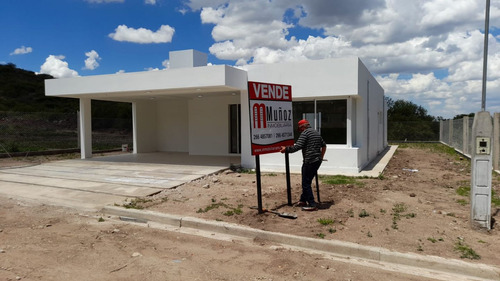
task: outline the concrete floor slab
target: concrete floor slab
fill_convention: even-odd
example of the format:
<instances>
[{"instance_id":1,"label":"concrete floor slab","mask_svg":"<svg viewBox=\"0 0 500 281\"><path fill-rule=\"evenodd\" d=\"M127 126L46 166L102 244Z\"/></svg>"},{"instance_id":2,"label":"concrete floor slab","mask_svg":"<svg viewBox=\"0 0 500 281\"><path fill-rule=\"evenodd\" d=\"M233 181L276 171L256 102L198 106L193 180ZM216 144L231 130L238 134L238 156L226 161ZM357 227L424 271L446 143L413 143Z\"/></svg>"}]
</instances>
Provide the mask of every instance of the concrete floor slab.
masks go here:
<instances>
[{"instance_id":1,"label":"concrete floor slab","mask_svg":"<svg viewBox=\"0 0 500 281\"><path fill-rule=\"evenodd\" d=\"M148 196L199 178L228 168L232 163L239 163L237 157L190 156L184 153L160 153L128 154L99 157L87 159L75 159L58 161L31 166L0 169L0 194L7 196L42 202L46 204L70 207L88 210L99 210L107 205L122 204L126 201L136 197Z\"/></svg>"}]
</instances>

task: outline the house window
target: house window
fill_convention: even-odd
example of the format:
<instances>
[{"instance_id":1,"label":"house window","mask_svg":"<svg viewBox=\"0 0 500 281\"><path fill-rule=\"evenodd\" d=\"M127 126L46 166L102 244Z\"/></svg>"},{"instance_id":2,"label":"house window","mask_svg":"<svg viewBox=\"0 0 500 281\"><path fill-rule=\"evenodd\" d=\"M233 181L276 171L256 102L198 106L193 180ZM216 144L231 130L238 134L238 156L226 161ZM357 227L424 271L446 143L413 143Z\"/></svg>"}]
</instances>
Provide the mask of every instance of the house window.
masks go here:
<instances>
[{"instance_id":1,"label":"house window","mask_svg":"<svg viewBox=\"0 0 500 281\"><path fill-rule=\"evenodd\" d=\"M241 153L241 104L230 104L229 107L229 152L232 153L237 154Z\"/></svg>"},{"instance_id":2,"label":"house window","mask_svg":"<svg viewBox=\"0 0 500 281\"><path fill-rule=\"evenodd\" d=\"M294 123L294 130L297 131L297 121L303 119L307 119L310 123L312 127L316 129L320 133L327 144L347 144L347 100L343 99L341 100L302 101L293 102ZM298 135L294 136L297 140Z\"/></svg>"}]
</instances>

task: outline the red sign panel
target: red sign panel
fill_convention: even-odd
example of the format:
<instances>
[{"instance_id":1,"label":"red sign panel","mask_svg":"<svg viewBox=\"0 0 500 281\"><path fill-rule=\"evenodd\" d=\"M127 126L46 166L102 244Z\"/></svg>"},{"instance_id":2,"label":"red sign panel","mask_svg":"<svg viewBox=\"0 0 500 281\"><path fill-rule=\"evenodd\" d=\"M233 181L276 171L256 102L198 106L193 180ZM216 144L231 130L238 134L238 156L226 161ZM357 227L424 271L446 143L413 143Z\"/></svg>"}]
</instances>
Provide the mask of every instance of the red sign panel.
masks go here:
<instances>
[{"instance_id":1,"label":"red sign panel","mask_svg":"<svg viewBox=\"0 0 500 281\"><path fill-rule=\"evenodd\" d=\"M250 113L251 137L252 155L256 155L279 152L282 146L294 145L293 128L292 99L291 85L285 85L255 82L248 81L248 86Z\"/></svg>"}]
</instances>

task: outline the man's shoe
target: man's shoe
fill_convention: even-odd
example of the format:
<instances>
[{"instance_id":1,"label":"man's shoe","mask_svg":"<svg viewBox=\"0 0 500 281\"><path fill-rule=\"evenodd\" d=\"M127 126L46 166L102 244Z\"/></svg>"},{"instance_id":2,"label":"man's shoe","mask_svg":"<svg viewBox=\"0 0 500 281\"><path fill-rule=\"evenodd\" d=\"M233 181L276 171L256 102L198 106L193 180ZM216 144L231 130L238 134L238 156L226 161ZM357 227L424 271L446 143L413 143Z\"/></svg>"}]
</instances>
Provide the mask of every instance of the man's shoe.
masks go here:
<instances>
[{"instance_id":1,"label":"man's shoe","mask_svg":"<svg viewBox=\"0 0 500 281\"><path fill-rule=\"evenodd\" d=\"M303 207L307 206L307 203L305 202L300 201L298 202L297 202L295 206L299 207Z\"/></svg>"},{"instance_id":2,"label":"man's shoe","mask_svg":"<svg viewBox=\"0 0 500 281\"><path fill-rule=\"evenodd\" d=\"M317 206L305 206L307 207L302 207L302 210L305 211L316 211L318 210Z\"/></svg>"}]
</instances>

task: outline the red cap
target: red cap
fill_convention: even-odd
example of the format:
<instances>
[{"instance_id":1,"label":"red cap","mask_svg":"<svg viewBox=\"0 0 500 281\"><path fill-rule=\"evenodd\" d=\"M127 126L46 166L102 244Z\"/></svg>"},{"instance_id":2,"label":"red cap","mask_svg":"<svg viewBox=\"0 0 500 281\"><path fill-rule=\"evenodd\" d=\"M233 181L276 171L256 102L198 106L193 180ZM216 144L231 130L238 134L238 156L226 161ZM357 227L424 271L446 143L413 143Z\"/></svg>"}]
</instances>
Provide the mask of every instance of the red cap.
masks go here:
<instances>
[{"instance_id":1,"label":"red cap","mask_svg":"<svg viewBox=\"0 0 500 281\"><path fill-rule=\"evenodd\" d=\"M305 119L302 120L301 119L298 123L299 128L301 126L308 125L309 123L309 121Z\"/></svg>"}]
</instances>

